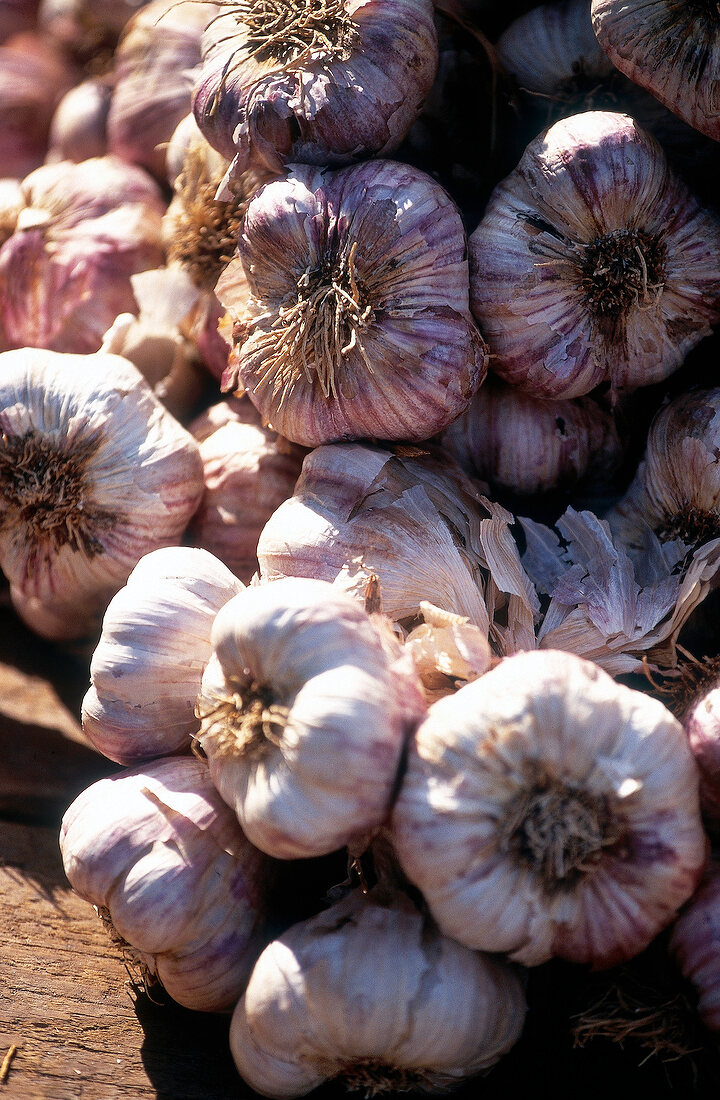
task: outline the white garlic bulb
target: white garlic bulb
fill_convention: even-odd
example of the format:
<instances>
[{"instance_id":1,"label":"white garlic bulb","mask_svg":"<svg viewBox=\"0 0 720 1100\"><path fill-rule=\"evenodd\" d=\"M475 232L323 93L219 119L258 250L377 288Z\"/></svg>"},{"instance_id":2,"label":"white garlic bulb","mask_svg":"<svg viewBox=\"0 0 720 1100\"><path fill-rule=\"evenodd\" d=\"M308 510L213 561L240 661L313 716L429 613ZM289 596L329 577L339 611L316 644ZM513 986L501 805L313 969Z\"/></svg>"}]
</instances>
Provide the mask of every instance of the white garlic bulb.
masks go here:
<instances>
[{"instance_id":1,"label":"white garlic bulb","mask_svg":"<svg viewBox=\"0 0 720 1100\"><path fill-rule=\"evenodd\" d=\"M669 168L659 144L627 115L592 110L560 120L530 143L516 169L495 189L482 220L469 239L471 306L491 350L493 369L507 381L539 397L578 397L605 381L615 390L629 390L662 380L681 366L689 350L709 333L720 317L720 219L711 209L705 210Z\"/></svg>"},{"instance_id":2,"label":"white garlic bulb","mask_svg":"<svg viewBox=\"0 0 720 1100\"><path fill-rule=\"evenodd\" d=\"M700 880L707 854L698 801L698 772L680 725L660 702L619 684L597 666L568 653L547 650L513 655L477 680L433 704L417 733L393 815L391 837L403 870L423 894L441 930L469 947L506 954L525 965L537 965L554 956L608 968L641 951L674 917Z\"/></svg>"},{"instance_id":3,"label":"white garlic bulb","mask_svg":"<svg viewBox=\"0 0 720 1100\"><path fill-rule=\"evenodd\" d=\"M178 543L202 495L202 465L197 445L187 431L162 407L134 366L118 356L97 354L84 356L27 348L0 354L0 564L10 583L11 600L31 628L56 639L83 636L94 630L112 595L120 588L140 558L159 547Z\"/></svg>"},{"instance_id":4,"label":"white garlic bulb","mask_svg":"<svg viewBox=\"0 0 720 1100\"><path fill-rule=\"evenodd\" d=\"M381 1093L443 1091L493 1065L519 1039L526 1011L522 983L516 971L504 962L476 953L441 935L405 900L353 894L315 917L298 924L268 945L258 960L231 1021L230 1047L240 1074L250 1087L266 1096L280 1098L303 1096L329 1079L372 1097Z\"/></svg>"},{"instance_id":5,"label":"white garlic bulb","mask_svg":"<svg viewBox=\"0 0 720 1100\"><path fill-rule=\"evenodd\" d=\"M145 979L157 978L176 1002L195 1010L217 1012L231 1009L244 988L253 964L270 938L263 903L263 856L245 839L236 819L215 790L202 762L190 756L159 760L103 779L83 791L65 812L59 837L65 871L73 890L96 907Z\"/></svg>"},{"instance_id":6,"label":"white garlic bulb","mask_svg":"<svg viewBox=\"0 0 720 1100\"><path fill-rule=\"evenodd\" d=\"M165 547L145 555L134 568L125 585L111 600L103 617L102 632L90 664L91 685L82 702L82 729L96 748L111 759L127 765L190 748L190 738L198 729L195 706L205 666L212 652L210 637L213 620L222 606L243 589L243 585L218 559L204 549Z\"/></svg>"},{"instance_id":7,"label":"white garlic bulb","mask_svg":"<svg viewBox=\"0 0 720 1100\"><path fill-rule=\"evenodd\" d=\"M211 776L221 794L235 810L246 834L261 850L283 859L322 855L358 840L385 820L407 738L425 710L420 685L408 655L375 628L364 608L323 581L293 578L243 590L221 609L212 628L213 656L206 667L197 706L201 725L196 741L208 759Z\"/></svg>"}]
</instances>

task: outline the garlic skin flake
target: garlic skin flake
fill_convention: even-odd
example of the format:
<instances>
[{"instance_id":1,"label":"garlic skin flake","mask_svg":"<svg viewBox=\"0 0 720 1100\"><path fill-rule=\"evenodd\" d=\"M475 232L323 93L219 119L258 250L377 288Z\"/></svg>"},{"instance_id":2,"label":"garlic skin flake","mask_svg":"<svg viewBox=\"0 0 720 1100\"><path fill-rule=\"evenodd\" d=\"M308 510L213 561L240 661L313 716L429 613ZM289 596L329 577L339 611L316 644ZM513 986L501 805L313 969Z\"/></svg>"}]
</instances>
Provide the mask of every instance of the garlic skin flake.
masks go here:
<instances>
[{"instance_id":1,"label":"garlic skin flake","mask_svg":"<svg viewBox=\"0 0 720 1100\"><path fill-rule=\"evenodd\" d=\"M445 1091L494 1064L519 1039L527 1007L518 973L504 962L471 951L438 933L406 899L387 900L373 892L367 897L356 892L319 915L292 927L263 951L231 1020L230 1046L237 1068L249 1086L264 1096L279 1098L303 1096L329 1079L372 1096L383 1093Z\"/></svg>"},{"instance_id":2,"label":"garlic skin flake","mask_svg":"<svg viewBox=\"0 0 720 1100\"><path fill-rule=\"evenodd\" d=\"M430 0L308 0L301 9L291 0L247 0L226 4L202 37L203 66L194 91L193 108L199 127L213 146L231 160L239 173L258 164L278 173L289 160L319 165L340 165L371 156L384 156L398 147L416 117L433 82L437 66L437 39Z\"/></svg>"},{"instance_id":3,"label":"garlic skin flake","mask_svg":"<svg viewBox=\"0 0 720 1100\"><path fill-rule=\"evenodd\" d=\"M123 588L111 600L103 618L102 631L90 663L91 685L82 701L82 723L84 732L100 753L128 766L154 757L189 750L199 724L194 712L204 668L212 652L210 636L216 612L245 586L207 550L183 547L164 547L145 555L136 565Z\"/></svg>"},{"instance_id":4,"label":"garlic skin flake","mask_svg":"<svg viewBox=\"0 0 720 1100\"><path fill-rule=\"evenodd\" d=\"M530 143L515 170L494 191L483 218L469 240L471 306L493 355L492 368L505 380L540 398L579 397L606 380L614 390L630 390L660 381L681 366L689 350L705 337L720 317L720 219L711 210L704 210L669 168L659 144L627 115L594 110L562 119Z\"/></svg>"},{"instance_id":5,"label":"garlic skin flake","mask_svg":"<svg viewBox=\"0 0 720 1100\"><path fill-rule=\"evenodd\" d=\"M308 446L356 438L421 440L443 429L463 410L487 373L485 346L470 314L465 232L455 203L429 175L393 161L374 161L331 172L294 164L285 178L265 185L249 202L236 256L221 275L215 291L235 322L235 344L222 389L243 387L266 421L286 439Z\"/></svg>"},{"instance_id":6,"label":"garlic skin flake","mask_svg":"<svg viewBox=\"0 0 720 1100\"><path fill-rule=\"evenodd\" d=\"M0 564L9 581L12 602L29 627L54 639L81 637L94 630L111 597L121 587L140 558L159 547L178 543L202 494L202 465L197 445L190 435L159 403L136 368L119 356L62 354L41 349L24 348L0 354Z\"/></svg>"},{"instance_id":7,"label":"garlic skin flake","mask_svg":"<svg viewBox=\"0 0 720 1100\"><path fill-rule=\"evenodd\" d=\"M270 939L263 910L262 887L263 859L243 835L238 823L209 780L205 765L191 756L158 760L99 781L82 792L64 814L59 836L65 872L75 892L95 906L123 943L130 963L138 967L144 979L156 977L178 1003L193 1010L215 1012L231 1010L242 992L256 958Z\"/></svg>"},{"instance_id":8,"label":"garlic skin flake","mask_svg":"<svg viewBox=\"0 0 720 1100\"><path fill-rule=\"evenodd\" d=\"M479 679L433 705L417 733L392 819L392 840L403 870L422 892L441 931L472 948L506 954L530 967L555 956L607 968L640 952L669 923L697 885L706 861L706 841L699 814L697 769L679 723L660 702L616 683L593 663L559 651L537 651L510 656Z\"/></svg>"},{"instance_id":9,"label":"garlic skin flake","mask_svg":"<svg viewBox=\"0 0 720 1100\"><path fill-rule=\"evenodd\" d=\"M324 855L357 840L385 820L406 740L426 709L416 672L398 645L388 652L389 639L375 628L365 609L323 581L291 578L270 585L247 588L221 609L212 628L213 656L205 669L197 709L202 725L196 741L207 757L212 779L225 800L234 808L247 836L262 851L282 859Z\"/></svg>"}]
</instances>

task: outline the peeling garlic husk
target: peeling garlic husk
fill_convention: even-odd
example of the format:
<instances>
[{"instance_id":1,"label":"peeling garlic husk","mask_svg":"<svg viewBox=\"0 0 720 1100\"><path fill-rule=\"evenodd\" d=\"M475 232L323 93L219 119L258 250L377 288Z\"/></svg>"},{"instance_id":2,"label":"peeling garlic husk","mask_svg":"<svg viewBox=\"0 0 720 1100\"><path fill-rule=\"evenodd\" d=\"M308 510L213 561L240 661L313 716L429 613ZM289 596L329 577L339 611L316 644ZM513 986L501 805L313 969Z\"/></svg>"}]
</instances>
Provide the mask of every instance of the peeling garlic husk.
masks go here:
<instances>
[{"instance_id":1,"label":"peeling garlic husk","mask_svg":"<svg viewBox=\"0 0 720 1100\"><path fill-rule=\"evenodd\" d=\"M410 653L423 685L428 703L451 693L464 683L470 682L486 672L493 664L493 656L486 635L465 617L447 612L423 600L418 606L424 622L410 631L405 640L405 647Z\"/></svg>"},{"instance_id":2,"label":"peeling garlic husk","mask_svg":"<svg viewBox=\"0 0 720 1100\"><path fill-rule=\"evenodd\" d=\"M212 407L188 425L188 430L198 441L202 460L205 489L200 505L192 520L188 534L194 543L207 549L225 563L233 573L247 583L258 570L257 545L261 531L276 509L292 494L302 466L304 450L284 440L262 424L258 413L248 400L234 400Z\"/></svg>"},{"instance_id":3,"label":"peeling garlic husk","mask_svg":"<svg viewBox=\"0 0 720 1100\"><path fill-rule=\"evenodd\" d=\"M264 419L286 438L306 446L356 438L421 440L443 429L463 410L488 370L485 346L469 312L465 231L455 204L430 176L396 161L372 161L333 172L293 164L285 179L266 184L249 202L236 254L217 283L216 292L235 323L234 346L222 389L244 388Z\"/></svg>"},{"instance_id":4,"label":"peeling garlic husk","mask_svg":"<svg viewBox=\"0 0 720 1100\"><path fill-rule=\"evenodd\" d=\"M669 950L684 977L694 986L698 997L697 1010L702 1022L714 1033L720 1032L720 864L716 856L709 863L704 879L673 927L669 943Z\"/></svg>"},{"instance_id":5,"label":"peeling garlic husk","mask_svg":"<svg viewBox=\"0 0 720 1100\"><path fill-rule=\"evenodd\" d=\"M287 161L321 165L340 165L371 156L384 156L396 149L416 117L434 79L437 65L437 41L430 0L310 0L300 11L291 0L250 0L225 5L203 35L203 65L193 94L193 109L199 126L212 145L234 162L235 172L259 165L280 172Z\"/></svg>"},{"instance_id":6,"label":"peeling garlic husk","mask_svg":"<svg viewBox=\"0 0 720 1100\"><path fill-rule=\"evenodd\" d=\"M153 396L146 382L130 363L115 355L72 356L29 347L0 355L0 564L10 583L11 599L23 619L37 632L56 639L88 636L95 630L110 599L123 584L140 558L154 549L179 542L202 494L202 464L196 442Z\"/></svg>"},{"instance_id":7,"label":"peeling garlic husk","mask_svg":"<svg viewBox=\"0 0 720 1100\"><path fill-rule=\"evenodd\" d=\"M705 337L720 317L720 221L714 211L704 210L669 168L659 144L627 115L593 110L561 120L529 144L517 168L496 188L483 218L469 239L471 306L490 348L493 369L505 380L538 397L578 397L607 381L613 391L634 389L662 380L681 366L689 350Z\"/></svg>"},{"instance_id":8,"label":"peeling garlic husk","mask_svg":"<svg viewBox=\"0 0 720 1100\"><path fill-rule=\"evenodd\" d=\"M191 749L191 739L198 729L195 707L204 669L212 653L210 637L213 621L220 609L245 586L220 561L202 548L165 547L143 556L132 571L125 585L111 600L104 615L101 634L90 663L90 686L82 702L82 728L96 749L114 761L127 765Z\"/></svg>"},{"instance_id":9,"label":"peeling garlic husk","mask_svg":"<svg viewBox=\"0 0 720 1100\"><path fill-rule=\"evenodd\" d=\"M77 163L95 157L107 155L107 119L112 91L112 84L107 78L99 77L86 79L68 91L59 102L52 117L48 141L47 163L69 160Z\"/></svg>"},{"instance_id":10,"label":"peeling garlic husk","mask_svg":"<svg viewBox=\"0 0 720 1100\"><path fill-rule=\"evenodd\" d=\"M375 891L366 896L354 893L317 916L298 924L270 943L260 956L230 1023L230 1046L238 1071L250 1087L266 1096L279 1098L303 1096L331 1078L352 1091L365 1089L368 1096L399 1091L443 1092L496 1063L517 1042L523 1027L526 1008L521 978L507 963L469 950L441 935L405 898L386 898Z\"/></svg>"},{"instance_id":11,"label":"peeling garlic husk","mask_svg":"<svg viewBox=\"0 0 720 1100\"><path fill-rule=\"evenodd\" d=\"M164 759L100 780L80 794L63 816L60 841L65 872L75 892L94 905L124 949L128 961L146 981L157 978L178 1004L199 1011L218 1012L231 1010L245 986L255 960L271 937L263 907L263 857L245 838L235 818L213 787L203 763L190 756Z\"/></svg>"},{"instance_id":12,"label":"peeling garlic husk","mask_svg":"<svg viewBox=\"0 0 720 1100\"><path fill-rule=\"evenodd\" d=\"M262 851L282 859L323 855L360 840L386 818L408 736L426 709L420 685L408 655L384 632L377 631L365 609L324 582L293 578L246 589L221 609L212 628L213 655L205 670L196 709L202 723L196 741L207 760L213 781L226 801L233 807L247 836Z\"/></svg>"},{"instance_id":13,"label":"peeling garlic husk","mask_svg":"<svg viewBox=\"0 0 720 1100\"><path fill-rule=\"evenodd\" d=\"M41 166L22 182L25 203L12 234L0 249L0 322L11 348L30 346L47 348L59 352L87 354L98 351L104 335L119 314L136 310L130 276L163 263L160 227L165 204L158 188L144 170L110 156L74 163L67 161Z\"/></svg>"},{"instance_id":14,"label":"peeling garlic husk","mask_svg":"<svg viewBox=\"0 0 720 1100\"><path fill-rule=\"evenodd\" d=\"M718 105L718 81L720 77L720 42L718 38L718 13L715 3L679 3L675 0L593 0L591 9L594 30L600 44L614 65L635 83L645 88L662 103L693 127L715 140L720 140L720 109Z\"/></svg>"},{"instance_id":15,"label":"peeling garlic husk","mask_svg":"<svg viewBox=\"0 0 720 1100\"><path fill-rule=\"evenodd\" d=\"M621 460L622 447L612 414L591 399L557 400L536 398L491 376L474 396L465 412L442 433L441 443L469 474L485 479L493 488L526 495L568 488L587 478L608 479Z\"/></svg>"},{"instance_id":16,"label":"peeling garlic husk","mask_svg":"<svg viewBox=\"0 0 720 1100\"><path fill-rule=\"evenodd\" d=\"M362 601L370 577L378 577L385 614L396 621L417 618L423 600L442 609L465 617L482 631L499 653L534 647L534 620L539 610L538 600L522 566L509 526L514 519L509 512L488 500L446 453L434 451L405 454L354 444L317 447L305 460L294 493L271 517L258 539L258 560L263 581L285 576L308 576L326 580Z\"/></svg>"},{"instance_id":17,"label":"peeling garlic husk","mask_svg":"<svg viewBox=\"0 0 720 1100\"><path fill-rule=\"evenodd\" d=\"M404 872L421 891L441 931L472 948L505 953L530 967L555 956L599 967L610 967L640 952L671 921L698 884L708 853L699 811L697 770L680 725L662 704L615 682L600 668L569 653L542 651L511 656L479 679L434 704L418 730L392 817L392 841Z\"/></svg>"},{"instance_id":18,"label":"peeling garlic husk","mask_svg":"<svg viewBox=\"0 0 720 1100\"><path fill-rule=\"evenodd\" d=\"M635 549L641 544L643 530L649 526L663 543L678 540L688 548L701 547L720 537L720 463L717 456L720 443L720 388L692 389L674 398L657 413L650 427L644 457L626 494L605 516L618 538Z\"/></svg>"}]
</instances>

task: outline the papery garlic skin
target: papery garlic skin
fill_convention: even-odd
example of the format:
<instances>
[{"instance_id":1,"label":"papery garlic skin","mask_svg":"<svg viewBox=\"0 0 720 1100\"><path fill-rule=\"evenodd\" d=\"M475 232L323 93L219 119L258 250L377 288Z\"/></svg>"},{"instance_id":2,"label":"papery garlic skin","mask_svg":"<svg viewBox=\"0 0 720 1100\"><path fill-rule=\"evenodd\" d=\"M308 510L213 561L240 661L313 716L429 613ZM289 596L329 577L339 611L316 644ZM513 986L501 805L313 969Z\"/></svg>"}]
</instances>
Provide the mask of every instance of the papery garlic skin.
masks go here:
<instances>
[{"instance_id":1,"label":"papery garlic skin","mask_svg":"<svg viewBox=\"0 0 720 1100\"><path fill-rule=\"evenodd\" d=\"M136 310L130 279L134 273L158 266L164 260L160 237L161 218L165 205L157 186L144 170L109 156L73 163L69 161L41 166L23 181L25 208L21 212L13 234L0 249L0 324L5 329L9 347L37 346L60 352L87 354L98 351L104 335L119 314Z\"/></svg>"},{"instance_id":2,"label":"papery garlic skin","mask_svg":"<svg viewBox=\"0 0 720 1100\"><path fill-rule=\"evenodd\" d=\"M285 179L267 184L249 202L236 256L221 276L215 291L235 322L235 348L222 388L244 387L261 414L284 437L306 446L357 438L421 440L443 429L463 410L487 373L485 346L469 312L466 243L462 221L453 201L427 174L393 161L374 161L329 173L303 165L292 165Z\"/></svg>"},{"instance_id":3,"label":"papery garlic skin","mask_svg":"<svg viewBox=\"0 0 720 1100\"><path fill-rule=\"evenodd\" d=\"M593 471L597 477L608 476L620 461L621 445L612 415L590 399L558 400L536 398L491 376L474 396L466 410L442 434L441 443L469 474L482 478L495 488L525 495L569 488Z\"/></svg>"},{"instance_id":4,"label":"papery garlic skin","mask_svg":"<svg viewBox=\"0 0 720 1100\"><path fill-rule=\"evenodd\" d=\"M704 209L670 170L659 144L627 115L592 110L561 120L530 143L517 167L495 190L483 218L469 240L471 306L493 355L493 369L505 380L540 398L580 397L604 381L615 390L630 390L659 381L681 366L687 354L720 318L720 221L714 212Z\"/></svg>"},{"instance_id":5,"label":"papery garlic skin","mask_svg":"<svg viewBox=\"0 0 720 1100\"><path fill-rule=\"evenodd\" d=\"M704 879L673 927L669 945L669 949L685 979L692 983L698 996L697 1010L704 1025L715 1033L720 1032L720 865L714 857L708 866Z\"/></svg>"},{"instance_id":6,"label":"papery garlic skin","mask_svg":"<svg viewBox=\"0 0 720 1100\"><path fill-rule=\"evenodd\" d=\"M634 82L645 88L667 107L692 126L713 139L720 140L720 110L718 106L718 82L720 78L720 43L718 39L718 12L713 3L678 3L672 0L592 0L592 22L598 41L614 65Z\"/></svg>"},{"instance_id":7,"label":"papery garlic skin","mask_svg":"<svg viewBox=\"0 0 720 1100\"><path fill-rule=\"evenodd\" d=\"M63 817L60 840L65 872L75 892L98 908L124 943L131 961L161 982L170 996L187 1008L218 1013L232 1008L245 986L255 960L269 939L262 899L263 858L245 838L234 816L210 782L205 765L191 756L157 760L135 769L127 770L93 784L77 797Z\"/></svg>"},{"instance_id":8,"label":"papery garlic skin","mask_svg":"<svg viewBox=\"0 0 720 1100\"><path fill-rule=\"evenodd\" d=\"M594 664L560 651L539 651L511 656L479 679L434 704L416 736L393 815L391 837L403 870L422 892L441 931L470 947L506 954L530 967L555 956L607 968L640 952L669 923L697 885L706 861L706 840L699 814L697 769L679 723L660 702L616 683Z\"/></svg>"},{"instance_id":9,"label":"papery garlic skin","mask_svg":"<svg viewBox=\"0 0 720 1100\"><path fill-rule=\"evenodd\" d=\"M295 578L246 589L221 609L212 628L213 655L205 670L197 706L202 725L196 741L207 758L213 781L229 805L233 806L248 838L265 853L284 859L326 854L355 841L382 822L387 814L406 740L425 709L417 674L399 646L389 655L366 610L324 582Z\"/></svg>"},{"instance_id":10,"label":"papery garlic skin","mask_svg":"<svg viewBox=\"0 0 720 1100\"><path fill-rule=\"evenodd\" d=\"M215 614L245 586L216 557L201 548L165 547L145 555L134 568L123 588L111 600L103 618L102 631L90 663L91 685L82 701L82 726L93 746L112 760L128 765L180 751L188 751L199 724L194 711L203 671L212 651L210 636Z\"/></svg>"},{"instance_id":11,"label":"papery garlic skin","mask_svg":"<svg viewBox=\"0 0 720 1100\"><path fill-rule=\"evenodd\" d=\"M258 569L257 544L261 532L273 513L292 493L300 473L305 452L262 425L259 415L250 401L223 402L209 410L189 424L188 429L198 441L203 464L204 494L189 530L189 536L196 545L203 547L219 558L239 577L247 583ZM215 418L224 422L212 425Z\"/></svg>"},{"instance_id":12,"label":"papery garlic skin","mask_svg":"<svg viewBox=\"0 0 720 1100\"><path fill-rule=\"evenodd\" d=\"M203 35L203 66L194 91L193 108L199 126L212 145L230 159L239 173L258 163L276 172L290 161L321 165L340 165L371 156L384 156L396 149L416 117L433 81L437 66L437 39L430 0L310 0L301 14L291 0L279 0L269 6L253 0L226 6Z\"/></svg>"},{"instance_id":13,"label":"papery garlic skin","mask_svg":"<svg viewBox=\"0 0 720 1100\"><path fill-rule=\"evenodd\" d=\"M202 494L202 465L196 442L154 397L138 370L117 355L72 356L30 347L0 354L0 564L10 583L13 602L28 625L51 638L68 638L90 634L109 601L142 556L159 547L178 543Z\"/></svg>"},{"instance_id":14,"label":"papery garlic skin","mask_svg":"<svg viewBox=\"0 0 720 1100\"><path fill-rule=\"evenodd\" d=\"M470 951L440 934L406 901L384 902L355 893L315 917L298 924L268 945L261 955L231 1021L230 1046L238 1071L250 1087L265 1096L280 1098L302 1096L331 1078L352 1091L366 1089L375 1094L398 1091L444 1091L494 1064L518 1040L524 1023L525 1001L519 974L504 962Z\"/></svg>"}]
</instances>

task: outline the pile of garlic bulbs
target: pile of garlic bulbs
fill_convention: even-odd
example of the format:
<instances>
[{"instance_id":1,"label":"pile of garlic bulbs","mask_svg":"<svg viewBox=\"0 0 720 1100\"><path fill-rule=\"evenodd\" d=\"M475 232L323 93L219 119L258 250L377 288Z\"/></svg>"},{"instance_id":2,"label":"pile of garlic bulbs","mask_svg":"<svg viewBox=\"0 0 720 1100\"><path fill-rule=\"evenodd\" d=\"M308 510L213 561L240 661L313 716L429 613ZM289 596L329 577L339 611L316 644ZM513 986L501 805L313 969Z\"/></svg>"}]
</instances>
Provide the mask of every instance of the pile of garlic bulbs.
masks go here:
<instances>
[{"instance_id":1,"label":"pile of garlic bulbs","mask_svg":"<svg viewBox=\"0 0 720 1100\"><path fill-rule=\"evenodd\" d=\"M231 1053L246 1084L268 1097L301 1096L330 1079L364 1092L442 1090L493 1066L522 1035L533 969L552 959L608 970L658 944L699 990L701 1017L716 1030L720 919L713 916L720 811L719 642L710 629L692 654L684 644L720 582L720 391L712 374L720 313L720 207L707 182L719 165L715 77L720 58L716 6L588 0L516 1L498 8L482 0L259 0L187 5L153 0L132 13L96 0L44 0L37 15L12 6L0 42L11 60L33 35L49 114L7 160L16 174L0 181L0 561L19 618L52 643L86 647L91 680L81 712L86 736L119 770L81 794L62 820L61 845L68 881L99 913L140 977L192 1010L231 1013ZM283 901L283 869L300 859L317 870L303 921ZM0 83L0 146L12 145L16 96Z\"/></svg>"}]
</instances>

